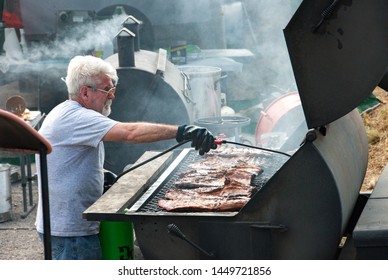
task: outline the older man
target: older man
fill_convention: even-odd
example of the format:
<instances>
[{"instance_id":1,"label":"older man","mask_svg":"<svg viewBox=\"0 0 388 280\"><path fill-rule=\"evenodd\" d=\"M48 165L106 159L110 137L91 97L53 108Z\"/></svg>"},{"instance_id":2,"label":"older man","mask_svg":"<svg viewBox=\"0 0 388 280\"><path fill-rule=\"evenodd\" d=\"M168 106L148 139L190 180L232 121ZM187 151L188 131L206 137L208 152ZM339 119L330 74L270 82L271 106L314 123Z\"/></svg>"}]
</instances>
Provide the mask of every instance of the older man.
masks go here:
<instances>
[{"instance_id":1,"label":"older man","mask_svg":"<svg viewBox=\"0 0 388 280\"><path fill-rule=\"evenodd\" d=\"M118 78L115 68L104 60L91 56L76 56L69 63L65 81L68 89L69 99L56 106L47 116L39 131L51 144L53 148L52 153L48 155L48 177L49 181L52 252L53 259L101 259L101 250L98 236L99 230L99 222L87 221L82 218L82 213L102 195L103 189L103 165L105 155L103 141L119 141L137 143L153 142L175 138L179 142L190 139L192 145L201 155L216 147L213 136L207 129L190 125L174 125L140 122L129 123L116 121L108 118L115 95ZM43 239L42 200L39 200L36 227L39 234Z\"/></svg>"}]
</instances>

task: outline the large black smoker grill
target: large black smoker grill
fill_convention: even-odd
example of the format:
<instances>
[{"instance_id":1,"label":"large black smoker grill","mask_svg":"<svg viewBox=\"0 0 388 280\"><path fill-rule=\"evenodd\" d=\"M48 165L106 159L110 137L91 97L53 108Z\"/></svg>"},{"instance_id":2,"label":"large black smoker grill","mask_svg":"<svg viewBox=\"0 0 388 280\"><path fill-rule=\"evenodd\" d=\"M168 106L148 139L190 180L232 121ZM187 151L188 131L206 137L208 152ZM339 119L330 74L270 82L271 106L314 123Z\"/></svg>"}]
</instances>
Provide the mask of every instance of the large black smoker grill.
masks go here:
<instances>
[{"instance_id":1,"label":"large black smoker grill","mask_svg":"<svg viewBox=\"0 0 388 280\"><path fill-rule=\"evenodd\" d=\"M275 168L261 188L240 211L223 213L176 213L154 210L146 205L165 187L166 182L186 159L186 149L172 153L121 177L101 199L84 212L84 217L89 220L130 221L134 223L137 241L145 259L330 259L338 257L339 244L344 236L349 236L360 213L360 189L366 172L368 159L368 143L362 120L356 108L374 89L382 78L388 64L388 20L386 16L388 2L384 0L333 1L329 0L303 1L285 29L284 33L309 130L300 147L290 158L278 161L280 155L276 155L263 166L264 171ZM178 237L179 231L185 235Z\"/></svg>"}]
</instances>

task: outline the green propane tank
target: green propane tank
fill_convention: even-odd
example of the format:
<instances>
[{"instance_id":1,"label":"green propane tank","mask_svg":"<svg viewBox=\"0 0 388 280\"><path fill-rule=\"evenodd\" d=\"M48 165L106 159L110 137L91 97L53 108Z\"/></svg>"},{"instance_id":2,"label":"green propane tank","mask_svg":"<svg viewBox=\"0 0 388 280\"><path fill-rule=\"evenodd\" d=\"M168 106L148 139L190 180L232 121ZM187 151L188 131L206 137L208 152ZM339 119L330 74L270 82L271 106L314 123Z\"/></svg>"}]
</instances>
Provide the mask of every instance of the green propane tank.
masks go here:
<instances>
[{"instance_id":1,"label":"green propane tank","mask_svg":"<svg viewBox=\"0 0 388 280\"><path fill-rule=\"evenodd\" d=\"M133 224L130 222L122 222L104 221L100 223L100 230L99 237L102 250L102 260L134 260L134 241Z\"/></svg>"}]
</instances>

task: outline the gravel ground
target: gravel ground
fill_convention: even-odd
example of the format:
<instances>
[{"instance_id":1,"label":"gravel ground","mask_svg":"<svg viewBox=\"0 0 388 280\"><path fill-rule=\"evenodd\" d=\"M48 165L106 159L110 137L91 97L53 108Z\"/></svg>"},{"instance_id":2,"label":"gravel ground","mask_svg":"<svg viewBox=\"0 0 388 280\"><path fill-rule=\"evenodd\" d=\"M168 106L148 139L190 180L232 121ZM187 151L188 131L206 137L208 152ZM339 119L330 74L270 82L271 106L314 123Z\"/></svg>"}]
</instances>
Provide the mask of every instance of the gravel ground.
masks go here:
<instances>
[{"instance_id":1,"label":"gravel ground","mask_svg":"<svg viewBox=\"0 0 388 280\"><path fill-rule=\"evenodd\" d=\"M20 180L17 181L11 184L12 200L12 219L7 221L0 222L0 260L45 260L43 243L39 238L34 225L36 216L38 197L38 187L36 177L36 175L31 182L33 201L32 205L36 207L30 207L29 195L28 190L28 185L26 186L27 196L27 211L28 215L25 214L23 203L23 188ZM143 258L139 248L135 242L134 251L134 258L137 260L142 260ZM32 174L36 173L34 163L32 166ZM13 168L18 169L14 165Z\"/></svg>"},{"instance_id":2,"label":"gravel ground","mask_svg":"<svg viewBox=\"0 0 388 280\"><path fill-rule=\"evenodd\" d=\"M25 217L23 202L23 192L20 180L11 184L12 200L12 219L8 221L0 222L0 260L40 260L44 259L44 251L43 244L40 240L36 232L34 224L37 207L30 207L30 202L27 200L27 212L30 211L28 215ZM38 189L36 180L33 180L31 185L33 197L33 205L36 205L38 200ZM28 184L27 186L27 199L28 197Z\"/></svg>"}]
</instances>

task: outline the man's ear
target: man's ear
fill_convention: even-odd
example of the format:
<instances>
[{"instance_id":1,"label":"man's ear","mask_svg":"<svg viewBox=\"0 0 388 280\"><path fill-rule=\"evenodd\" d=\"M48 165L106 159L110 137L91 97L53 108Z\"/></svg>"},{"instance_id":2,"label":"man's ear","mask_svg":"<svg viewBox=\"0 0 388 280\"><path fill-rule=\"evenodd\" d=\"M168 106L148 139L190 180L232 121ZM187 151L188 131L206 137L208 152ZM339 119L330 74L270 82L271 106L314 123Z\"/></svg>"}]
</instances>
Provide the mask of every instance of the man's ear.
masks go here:
<instances>
[{"instance_id":1,"label":"man's ear","mask_svg":"<svg viewBox=\"0 0 388 280\"><path fill-rule=\"evenodd\" d=\"M88 97L89 92L88 94L88 88L86 86L82 86L80 89L80 98L81 98L85 100L89 99L88 98Z\"/></svg>"}]
</instances>

